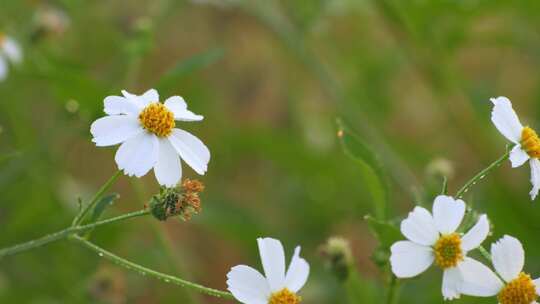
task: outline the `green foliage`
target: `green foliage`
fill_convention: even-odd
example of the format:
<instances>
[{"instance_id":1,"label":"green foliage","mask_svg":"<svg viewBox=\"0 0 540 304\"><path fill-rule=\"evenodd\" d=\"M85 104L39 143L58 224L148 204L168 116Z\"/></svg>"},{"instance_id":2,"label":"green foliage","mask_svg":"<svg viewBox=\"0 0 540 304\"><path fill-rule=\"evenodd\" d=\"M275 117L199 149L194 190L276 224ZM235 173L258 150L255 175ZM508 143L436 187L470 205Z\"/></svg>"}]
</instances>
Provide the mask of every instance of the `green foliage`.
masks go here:
<instances>
[{"instance_id":1,"label":"green foliage","mask_svg":"<svg viewBox=\"0 0 540 304\"><path fill-rule=\"evenodd\" d=\"M338 120L338 136L340 139L345 152L357 165L362 175L363 179L362 186L366 187L370 193L375 214L378 219L383 219L386 217L388 201L388 192L387 179L382 167L375 153L362 141L360 137L356 134L340 120Z\"/></svg>"},{"instance_id":2,"label":"green foliage","mask_svg":"<svg viewBox=\"0 0 540 304\"><path fill-rule=\"evenodd\" d=\"M441 157L450 161L452 174L447 174L449 194L504 151L504 142L489 120L489 96L508 95L525 124L538 126L540 91L540 45L538 37L540 1L465 0L396 0L120 1L36 1L2 0L0 6L0 30L16 38L24 48L24 59L0 86L0 248L64 228L78 212L74 202L79 195L85 201L116 169L113 148L97 147L90 141L89 125L103 113L103 98L125 89L138 94L152 87L160 88L160 96L182 95L193 112L206 116L204 121L196 123L179 122L177 126L189 130L209 146L212 156L207 175L201 177L208 189L200 198L204 203L202 213L189 222L134 220L93 230L93 241L110 251L155 268L222 289L229 266L240 264L259 265L255 238L269 235L283 240L288 251L298 244L314 270L302 294L306 303L381 303L388 278L387 251L394 240L402 239L392 216L404 217L415 204L428 202L441 191L441 179L425 173L430 162ZM64 241L0 261L0 303L231 303L203 298L182 289L125 271L93 254ZM529 171L524 168L511 170L506 162L467 193L466 199L481 213L487 213L494 226L492 239L505 233L522 239L528 257L540 256L537 238L540 208L529 201ZM103 198L92 216L112 215L141 209L158 190L152 171L138 183L131 183L136 178L122 176L112 191L122 194L122 199ZM351 240L356 265L347 287L337 283L329 272L322 271L316 248L329 236L338 233ZM441 303L441 275L436 270L403 284L398 303ZM40 12L50 7L65 13L70 21L64 32L50 32L34 40ZM336 115L351 123L338 125L344 136L337 142L333 126ZM454 303L494 303L493 299L463 298ZM538 274L540 260L527 259L527 268ZM184 163L184 177L197 175ZM470 212L464 227L474 224L475 215ZM365 222L358 216L373 213ZM412 200L411 191L423 200Z\"/></svg>"},{"instance_id":3,"label":"green foliage","mask_svg":"<svg viewBox=\"0 0 540 304\"><path fill-rule=\"evenodd\" d=\"M112 206L114 202L120 198L120 196L118 193L115 193L105 196L98 201L93 209L89 220L87 221L91 223L95 222L101 218L101 216L108 207Z\"/></svg>"}]
</instances>

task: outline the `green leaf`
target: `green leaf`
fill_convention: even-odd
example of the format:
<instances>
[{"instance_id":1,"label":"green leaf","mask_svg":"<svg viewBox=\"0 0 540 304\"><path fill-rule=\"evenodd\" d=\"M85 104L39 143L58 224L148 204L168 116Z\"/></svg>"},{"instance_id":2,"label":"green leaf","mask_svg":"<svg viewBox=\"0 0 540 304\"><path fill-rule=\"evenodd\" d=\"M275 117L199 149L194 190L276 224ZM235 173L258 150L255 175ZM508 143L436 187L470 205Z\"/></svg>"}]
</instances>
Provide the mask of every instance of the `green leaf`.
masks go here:
<instances>
[{"instance_id":1,"label":"green leaf","mask_svg":"<svg viewBox=\"0 0 540 304\"><path fill-rule=\"evenodd\" d=\"M377 157L366 144L362 141L360 137L349 128L342 121L338 119L337 123L339 128L338 135L345 153L358 165L365 185L370 193L373 201L374 212L377 219L383 219L386 217L386 213L388 198L388 188L386 175Z\"/></svg>"},{"instance_id":2,"label":"green leaf","mask_svg":"<svg viewBox=\"0 0 540 304\"><path fill-rule=\"evenodd\" d=\"M390 255L390 248L392 244L402 239L403 239L399 229L394 225L387 221L382 221L375 219L368 215L364 218L367 222L369 227L378 240L379 242L379 246L372 255L372 259L376 265L384 270L388 263Z\"/></svg>"},{"instance_id":3,"label":"green leaf","mask_svg":"<svg viewBox=\"0 0 540 304\"><path fill-rule=\"evenodd\" d=\"M224 50L221 48L214 48L200 54L195 55L190 58L186 60L181 61L168 71L160 80L156 86L160 90L166 90L174 86L179 80L179 79L192 72L206 67L216 62L222 58L224 54Z\"/></svg>"},{"instance_id":4,"label":"green leaf","mask_svg":"<svg viewBox=\"0 0 540 304\"><path fill-rule=\"evenodd\" d=\"M117 193L113 193L100 199L95 205L90 218L89 223L92 223L98 221L103 213L107 207L111 206L114 202L116 200L121 196ZM92 229L85 233L85 238L89 238L93 230L94 229Z\"/></svg>"},{"instance_id":5,"label":"green leaf","mask_svg":"<svg viewBox=\"0 0 540 304\"><path fill-rule=\"evenodd\" d=\"M367 222L369 227L372 231L377 237L380 242L380 245L384 248L388 248L394 243L399 240L403 238L399 229L394 225L387 221L378 220L369 215L364 217Z\"/></svg>"},{"instance_id":6,"label":"green leaf","mask_svg":"<svg viewBox=\"0 0 540 304\"><path fill-rule=\"evenodd\" d=\"M111 206L114 202L116 200L120 197L120 195L116 193L114 193L109 195L102 198L96 204L92 212L92 214L90 218L90 222L92 223L98 220L101 216L107 207Z\"/></svg>"}]
</instances>

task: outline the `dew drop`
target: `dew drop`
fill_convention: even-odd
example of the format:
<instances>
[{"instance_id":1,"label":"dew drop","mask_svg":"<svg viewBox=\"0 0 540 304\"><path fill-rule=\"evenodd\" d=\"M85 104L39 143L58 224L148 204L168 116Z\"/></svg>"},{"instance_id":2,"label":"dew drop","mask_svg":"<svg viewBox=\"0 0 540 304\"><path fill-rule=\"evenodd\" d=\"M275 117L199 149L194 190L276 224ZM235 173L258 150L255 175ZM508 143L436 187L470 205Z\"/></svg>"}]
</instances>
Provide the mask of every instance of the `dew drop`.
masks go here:
<instances>
[{"instance_id":1,"label":"dew drop","mask_svg":"<svg viewBox=\"0 0 540 304\"><path fill-rule=\"evenodd\" d=\"M100 252L100 253L97 254L101 257L105 256L104 255L104 254Z\"/></svg>"}]
</instances>

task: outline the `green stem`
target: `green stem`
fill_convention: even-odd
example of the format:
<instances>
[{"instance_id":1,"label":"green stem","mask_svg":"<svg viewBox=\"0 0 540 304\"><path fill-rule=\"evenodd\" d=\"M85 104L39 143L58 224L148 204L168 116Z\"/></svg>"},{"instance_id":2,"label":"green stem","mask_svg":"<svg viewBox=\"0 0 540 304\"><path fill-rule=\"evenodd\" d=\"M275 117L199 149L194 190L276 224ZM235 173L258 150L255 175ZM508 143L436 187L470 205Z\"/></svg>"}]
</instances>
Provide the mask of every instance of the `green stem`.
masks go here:
<instances>
[{"instance_id":1,"label":"green stem","mask_svg":"<svg viewBox=\"0 0 540 304\"><path fill-rule=\"evenodd\" d=\"M14 255L18 253L36 248L68 237L71 235L82 232L91 230L96 227L132 218L142 216L149 214L149 210L142 210L128 213L108 219L85 225L79 226L73 226L57 232L44 236L40 238L16 245L8 248L0 249L0 259L6 256Z\"/></svg>"},{"instance_id":2,"label":"green stem","mask_svg":"<svg viewBox=\"0 0 540 304\"><path fill-rule=\"evenodd\" d=\"M464 186L456 193L456 198L460 198L468 191L470 187L474 185L480 180L484 178L489 172L498 167L501 163L509 158L510 153L511 149L507 149L506 153L494 162L474 176L473 178L466 182Z\"/></svg>"},{"instance_id":3,"label":"green stem","mask_svg":"<svg viewBox=\"0 0 540 304\"><path fill-rule=\"evenodd\" d=\"M4 258L3 257L15 254L35 248L40 247L46 244L65 238L72 233L72 227L47 235L37 239L6 248L0 250L0 259Z\"/></svg>"},{"instance_id":4,"label":"green stem","mask_svg":"<svg viewBox=\"0 0 540 304\"><path fill-rule=\"evenodd\" d=\"M392 304L396 303L397 299L398 292L397 292L399 288L399 283L397 277L396 277L393 275L392 275L387 294L387 299L386 303L388 304Z\"/></svg>"},{"instance_id":5,"label":"green stem","mask_svg":"<svg viewBox=\"0 0 540 304\"><path fill-rule=\"evenodd\" d=\"M72 223L72 227L76 226L81 223L84 219L84 218L89 211L94 208L95 204L98 202L101 197L113 184L116 180L121 174L121 170L117 170L114 175L104 184L102 186L94 196L88 205L82 209L82 210L74 219Z\"/></svg>"},{"instance_id":6,"label":"green stem","mask_svg":"<svg viewBox=\"0 0 540 304\"><path fill-rule=\"evenodd\" d=\"M481 246L479 247L478 248L479 252L484 256L487 260L491 262L492 260L491 254L482 246Z\"/></svg>"},{"instance_id":7,"label":"green stem","mask_svg":"<svg viewBox=\"0 0 540 304\"><path fill-rule=\"evenodd\" d=\"M172 283L183 287L190 288L205 294L216 297L230 299L234 299L231 293L215 289L210 288L170 275L158 272L127 260L107 251L106 250L87 240L76 235L73 235L72 239L80 243L86 247L98 253L99 257L104 257L113 262L121 266L130 270L133 270L143 275L147 275L158 279L168 283Z\"/></svg>"}]
</instances>

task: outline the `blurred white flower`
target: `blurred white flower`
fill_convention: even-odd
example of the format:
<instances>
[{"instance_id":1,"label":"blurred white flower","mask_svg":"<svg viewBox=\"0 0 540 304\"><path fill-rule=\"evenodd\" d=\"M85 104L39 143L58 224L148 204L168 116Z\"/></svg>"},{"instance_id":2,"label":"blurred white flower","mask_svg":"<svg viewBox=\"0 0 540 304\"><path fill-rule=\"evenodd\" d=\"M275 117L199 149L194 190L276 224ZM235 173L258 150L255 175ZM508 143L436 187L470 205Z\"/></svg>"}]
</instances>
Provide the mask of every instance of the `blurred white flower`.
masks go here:
<instances>
[{"instance_id":1,"label":"blurred white flower","mask_svg":"<svg viewBox=\"0 0 540 304\"><path fill-rule=\"evenodd\" d=\"M494 106L492 112L491 118L496 127L502 135L515 144L514 148L510 151L510 160L513 168L519 167L529 160L531 171L531 177L532 189L529 193L533 201L536 197L540 189L540 140L536 132L528 126L524 127L519 120L519 119L512 107L511 101L505 97L490 98Z\"/></svg>"},{"instance_id":2,"label":"blurred white flower","mask_svg":"<svg viewBox=\"0 0 540 304\"><path fill-rule=\"evenodd\" d=\"M12 38L0 32L0 82L6 79L8 72L8 63L17 64L22 61L22 52L20 47L18 43Z\"/></svg>"},{"instance_id":3,"label":"blurred white flower","mask_svg":"<svg viewBox=\"0 0 540 304\"><path fill-rule=\"evenodd\" d=\"M37 29L41 32L37 34L63 35L67 30L71 23L70 17L66 13L66 12L56 7L47 5L42 7L35 12L34 21L37 26Z\"/></svg>"},{"instance_id":4,"label":"blurred white flower","mask_svg":"<svg viewBox=\"0 0 540 304\"><path fill-rule=\"evenodd\" d=\"M244 265L234 266L227 275L228 290L233 294L236 299L242 303L249 304L299 304L301 299L296 293L304 286L308 278L310 269L309 265L304 259L299 256L300 252L300 247L296 247L293 258L287 271L286 270L284 249L280 241L272 238L258 238L258 243L262 264L266 277L253 268Z\"/></svg>"},{"instance_id":5,"label":"blurred white flower","mask_svg":"<svg viewBox=\"0 0 540 304\"><path fill-rule=\"evenodd\" d=\"M482 264L466 256L468 252L480 246L489 233L489 223L486 215L481 215L475 226L462 236L455 232L464 218L466 205L463 201L449 196L440 195L435 199L433 207L433 216L427 209L417 206L401 224L401 231L408 241L399 241L392 245L390 261L393 273L400 278L408 278L416 276L423 272L434 263L444 270L442 288L442 294L445 299L455 299L460 297L461 273L477 267Z\"/></svg>"},{"instance_id":6,"label":"blurred white flower","mask_svg":"<svg viewBox=\"0 0 540 304\"><path fill-rule=\"evenodd\" d=\"M501 239L492 245L491 250L492 262L498 276L485 266L469 272L463 273L462 293L467 295L484 297L497 296L499 304L531 304L536 302L540 294L540 279L532 280L529 274L522 272L524 265L525 254L521 243L517 239L510 236L505 236Z\"/></svg>"},{"instance_id":7,"label":"blurred white flower","mask_svg":"<svg viewBox=\"0 0 540 304\"><path fill-rule=\"evenodd\" d=\"M199 174L203 175L207 170L207 165L210 159L210 153L207 147L197 138L191 134L175 127L175 120L182 121L201 121L203 116L195 114L188 110L186 102L179 96L169 97L163 104L159 100L159 96L156 90L152 89L139 96L122 91L123 96L107 96L104 101L104 110L107 116L98 119L91 125L92 141L98 146L108 146L121 144L115 156L115 160L119 168L127 175L141 177L153 168L156 178L160 185L171 187L175 186L180 180L182 175L181 158Z\"/></svg>"}]
</instances>

